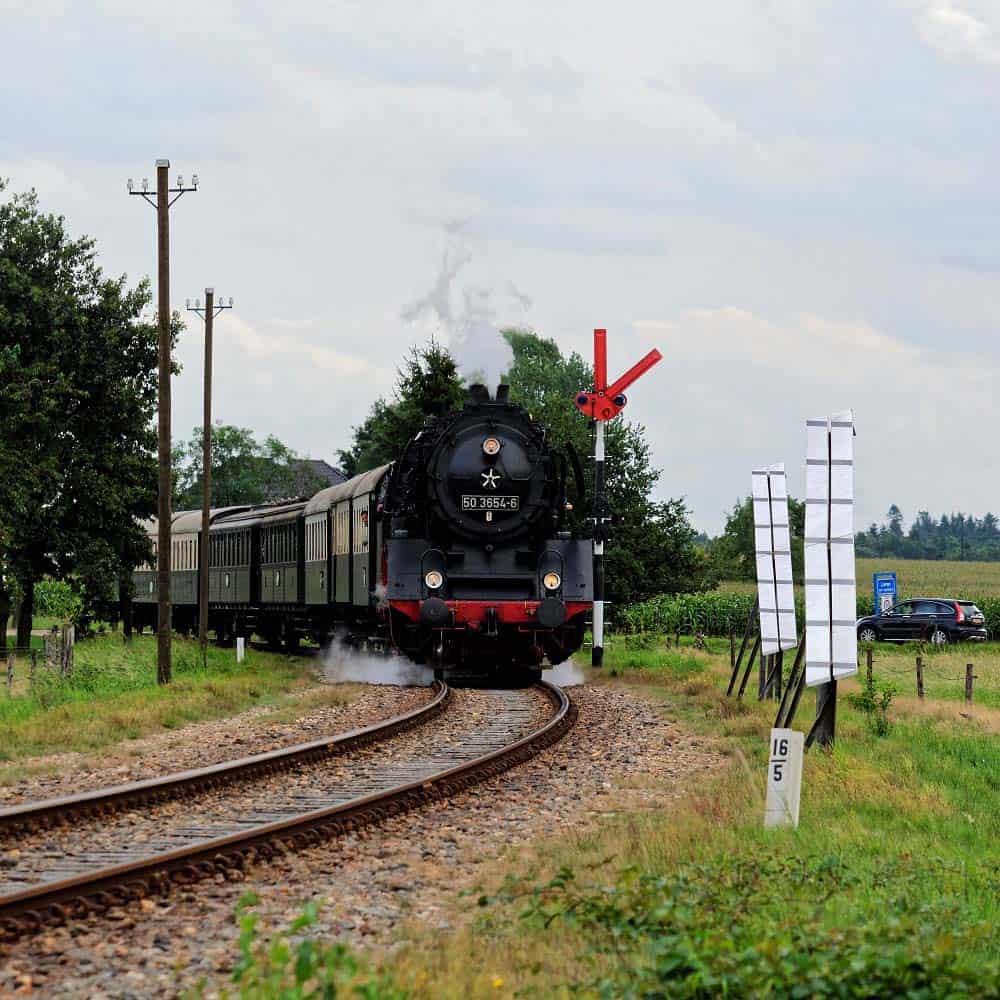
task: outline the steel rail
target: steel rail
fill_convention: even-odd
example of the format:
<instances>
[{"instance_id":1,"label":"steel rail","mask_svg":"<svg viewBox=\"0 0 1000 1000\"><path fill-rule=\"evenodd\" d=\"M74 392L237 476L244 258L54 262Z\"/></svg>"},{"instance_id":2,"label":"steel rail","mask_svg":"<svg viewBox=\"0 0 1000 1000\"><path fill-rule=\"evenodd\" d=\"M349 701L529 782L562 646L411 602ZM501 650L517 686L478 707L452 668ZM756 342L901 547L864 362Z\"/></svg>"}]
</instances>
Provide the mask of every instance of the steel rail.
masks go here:
<instances>
[{"instance_id":1,"label":"steel rail","mask_svg":"<svg viewBox=\"0 0 1000 1000\"><path fill-rule=\"evenodd\" d=\"M0 939L12 940L47 926L82 917L156 894L167 895L172 883L188 884L220 874L236 881L252 864L314 845L335 836L369 826L437 800L446 799L483 780L501 774L558 741L576 721L576 708L562 689L543 681L539 684L555 710L545 724L511 744L433 775L342 803L178 849L82 875L34 886L0 897Z\"/></svg>"},{"instance_id":2,"label":"steel rail","mask_svg":"<svg viewBox=\"0 0 1000 1000\"><path fill-rule=\"evenodd\" d=\"M341 754L388 739L434 718L444 710L450 697L450 688L441 681L434 681L435 696L425 705L366 727L288 747L222 762L214 765L172 773L159 777L0 809L0 834L57 826L86 816L106 815L141 805L200 794L239 781L247 781Z\"/></svg>"}]
</instances>

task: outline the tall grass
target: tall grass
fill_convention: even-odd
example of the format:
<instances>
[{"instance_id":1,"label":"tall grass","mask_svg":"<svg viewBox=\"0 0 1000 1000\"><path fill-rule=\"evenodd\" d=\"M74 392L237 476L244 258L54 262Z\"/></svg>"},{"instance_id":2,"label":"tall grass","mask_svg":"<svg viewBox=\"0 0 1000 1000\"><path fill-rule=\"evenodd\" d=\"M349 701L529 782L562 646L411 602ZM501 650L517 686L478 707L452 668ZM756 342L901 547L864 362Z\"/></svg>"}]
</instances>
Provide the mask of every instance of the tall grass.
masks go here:
<instances>
[{"instance_id":1,"label":"tall grass","mask_svg":"<svg viewBox=\"0 0 1000 1000\"><path fill-rule=\"evenodd\" d=\"M65 750L87 750L197 720L222 716L255 704L279 702L288 694L303 690L312 684L307 661L251 650L243 664L236 664L234 650L209 646L205 663L198 642L175 638L173 645L173 681L164 687L156 684L156 637L137 635L127 647L116 634L76 643L74 669L67 679L56 671L38 667L32 689L21 678L14 698L0 693L0 760L11 761L34 755Z\"/></svg>"}]
</instances>

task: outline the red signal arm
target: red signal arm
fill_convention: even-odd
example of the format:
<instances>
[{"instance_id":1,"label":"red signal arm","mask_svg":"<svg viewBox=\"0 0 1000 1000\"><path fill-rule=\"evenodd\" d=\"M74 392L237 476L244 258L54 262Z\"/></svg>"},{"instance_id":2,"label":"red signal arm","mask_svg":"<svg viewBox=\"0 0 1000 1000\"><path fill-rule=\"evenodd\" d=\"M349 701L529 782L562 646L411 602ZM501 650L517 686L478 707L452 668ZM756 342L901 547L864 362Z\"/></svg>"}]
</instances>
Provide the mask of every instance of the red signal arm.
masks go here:
<instances>
[{"instance_id":1,"label":"red signal arm","mask_svg":"<svg viewBox=\"0 0 1000 1000\"><path fill-rule=\"evenodd\" d=\"M578 409L586 415L598 420L608 420L618 415L627 403L623 391L662 359L661 353L655 348L651 351L610 386L607 383L607 335L605 329L594 329L594 392L578 392L575 402Z\"/></svg>"}]
</instances>

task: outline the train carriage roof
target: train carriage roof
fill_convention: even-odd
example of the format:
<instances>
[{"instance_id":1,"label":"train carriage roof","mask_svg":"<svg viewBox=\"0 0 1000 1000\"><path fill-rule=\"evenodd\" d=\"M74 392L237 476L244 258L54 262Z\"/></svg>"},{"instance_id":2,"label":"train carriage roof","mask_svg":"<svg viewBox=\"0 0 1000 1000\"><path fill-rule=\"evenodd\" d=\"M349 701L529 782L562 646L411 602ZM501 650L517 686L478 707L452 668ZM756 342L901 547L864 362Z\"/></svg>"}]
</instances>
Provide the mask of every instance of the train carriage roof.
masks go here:
<instances>
[{"instance_id":1,"label":"train carriage roof","mask_svg":"<svg viewBox=\"0 0 1000 1000\"><path fill-rule=\"evenodd\" d=\"M277 503L239 509L236 513L228 514L221 522L214 525L214 530L220 530L226 528L245 528L259 524L272 524L295 520L301 516L307 502L306 498L298 498Z\"/></svg>"},{"instance_id":2,"label":"train carriage roof","mask_svg":"<svg viewBox=\"0 0 1000 1000\"><path fill-rule=\"evenodd\" d=\"M185 511L175 512L172 518L171 529L172 534L179 534L200 533L202 521L202 510L193 511ZM210 509L209 514L210 524L214 524L218 519L231 516L252 509L247 505L232 505L226 507ZM157 521L153 520L154 526Z\"/></svg>"},{"instance_id":3,"label":"train carriage roof","mask_svg":"<svg viewBox=\"0 0 1000 1000\"><path fill-rule=\"evenodd\" d=\"M328 511L334 504L357 496L375 492L382 479L391 467L388 463L370 470L352 478L341 484L323 489L311 498L305 508L305 514L309 515Z\"/></svg>"}]
</instances>

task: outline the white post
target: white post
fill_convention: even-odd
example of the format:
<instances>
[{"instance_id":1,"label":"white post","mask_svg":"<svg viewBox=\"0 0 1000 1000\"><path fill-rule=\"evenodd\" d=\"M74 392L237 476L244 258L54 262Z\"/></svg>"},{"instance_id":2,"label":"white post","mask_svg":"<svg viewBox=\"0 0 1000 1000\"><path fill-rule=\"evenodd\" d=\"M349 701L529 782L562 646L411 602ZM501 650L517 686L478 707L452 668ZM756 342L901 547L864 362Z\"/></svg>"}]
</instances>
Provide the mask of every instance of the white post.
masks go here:
<instances>
[{"instance_id":1,"label":"white post","mask_svg":"<svg viewBox=\"0 0 1000 1000\"><path fill-rule=\"evenodd\" d=\"M236 645L237 663L243 663L245 656L245 638L241 636L236 638Z\"/></svg>"},{"instance_id":2,"label":"white post","mask_svg":"<svg viewBox=\"0 0 1000 1000\"><path fill-rule=\"evenodd\" d=\"M597 419L595 433L595 453L594 530L593 559L593 632L592 665L597 668L603 665L604 639L604 544L607 515L607 504L605 470L605 421Z\"/></svg>"},{"instance_id":3,"label":"white post","mask_svg":"<svg viewBox=\"0 0 1000 1000\"><path fill-rule=\"evenodd\" d=\"M804 734L800 731L776 728L771 730L769 754L766 806L764 822L765 827L798 826L804 741Z\"/></svg>"}]
</instances>

